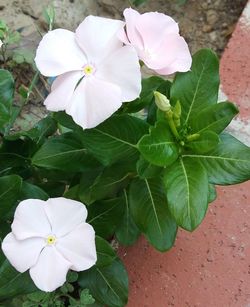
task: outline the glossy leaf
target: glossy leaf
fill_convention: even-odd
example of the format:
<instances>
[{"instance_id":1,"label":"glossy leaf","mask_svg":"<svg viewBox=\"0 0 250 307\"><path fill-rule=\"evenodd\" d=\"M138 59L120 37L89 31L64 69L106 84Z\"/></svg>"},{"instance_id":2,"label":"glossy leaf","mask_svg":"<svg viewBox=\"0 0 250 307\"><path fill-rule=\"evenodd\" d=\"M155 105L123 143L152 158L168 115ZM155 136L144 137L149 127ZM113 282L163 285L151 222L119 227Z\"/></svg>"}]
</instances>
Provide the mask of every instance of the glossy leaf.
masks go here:
<instances>
[{"instance_id":1,"label":"glossy leaf","mask_svg":"<svg viewBox=\"0 0 250 307\"><path fill-rule=\"evenodd\" d=\"M177 227L175 222L169 211L162 180L158 177L153 179L135 179L131 184L129 194L130 211L135 222L140 231L144 234L152 245L159 251L165 251L171 248L174 243Z\"/></svg>"},{"instance_id":2,"label":"glossy leaf","mask_svg":"<svg viewBox=\"0 0 250 307\"><path fill-rule=\"evenodd\" d=\"M90 290L90 292L97 301L107 306L112 307L122 307L126 305L128 296L128 278L126 270L121 261L117 259L107 266L99 267L95 266L88 270L79 274L78 282L81 288L85 289L86 288Z\"/></svg>"},{"instance_id":3,"label":"glossy leaf","mask_svg":"<svg viewBox=\"0 0 250 307\"><path fill-rule=\"evenodd\" d=\"M192 133L201 133L205 131L212 131L219 134L228 126L231 121L239 112L237 107L233 104L229 102L222 102L215 105L212 105L203 109L190 119L189 123L191 128Z\"/></svg>"},{"instance_id":4,"label":"glossy leaf","mask_svg":"<svg viewBox=\"0 0 250 307\"><path fill-rule=\"evenodd\" d=\"M138 153L136 145L139 140L148 130L147 124L143 121L135 117L127 115L123 115L119 116L114 116L110 118L100 125L92 129L86 130L81 134L81 138L84 144L89 151L101 162L105 165L107 165L123 159L131 159L135 158Z\"/></svg>"},{"instance_id":5,"label":"glossy leaf","mask_svg":"<svg viewBox=\"0 0 250 307\"><path fill-rule=\"evenodd\" d=\"M146 160L141 156L136 165L137 172L140 177L144 179L145 178L151 178L160 176L160 175L162 171L164 169L160 167L153 164Z\"/></svg>"},{"instance_id":6,"label":"glossy leaf","mask_svg":"<svg viewBox=\"0 0 250 307\"><path fill-rule=\"evenodd\" d=\"M129 167L129 161L126 163L113 165L104 169L102 173L96 178L94 182L89 189L90 198L91 202L102 199L116 197L119 191L126 187L134 174L132 172L132 167Z\"/></svg>"},{"instance_id":7,"label":"glossy leaf","mask_svg":"<svg viewBox=\"0 0 250 307\"><path fill-rule=\"evenodd\" d=\"M207 130L205 131L200 133L200 137L196 140L186 143L186 146L191 149L195 152L200 153L205 153L213 149L219 144L220 140L218 135L211 131Z\"/></svg>"},{"instance_id":8,"label":"glossy leaf","mask_svg":"<svg viewBox=\"0 0 250 307\"><path fill-rule=\"evenodd\" d=\"M28 273L21 273L15 270L7 260L5 260L1 266L0 269L0 301L3 300L9 299L21 294L27 294L36 291L37 289L31 279Z\"/></svg>"},{"instance_id":9,"label":"glossy leaf","mask_svg":"<svg viewBox=\"0 0 250 307\"><path fill-rule=\"evenodd\" d=\"M117 258L117 256L115 252L111 246L107 241L102 238L98 236L96 236L95 240L96 244L97 258L96 266L99 267L101 267L109 265Z\"/></svg>"},{"instance_id":10,"label":"glossy leaf","mask_svg":"<svg viewBox=\"0 0 250 307\"><path fill-rule=\"evenodd\" d=\"M20 193L19 199L21 200L28 199L36 199L47 200L49 197L50 196L39 187L28 182L23 181Z\"/></svg>"},{"instance_id":11,"label":"glossy leaf","mask_svg":"<svg viewBox=\"0 0 250 307\"><path fill-rule=\"evenodd\" d=\"M206 169L208 174L210 184L211 183L221 185L229 185L239 183L250 179L250 148L239 141L229 134L222 134L220 137L221 141L215 149L205 154L184 154L183 157L188 157L193 158L194 162L196 161L200 161Z\"/></svg>"},{"instance_id":12,"label":"glossy leaf","mask_svg":"<svg viewBox=\"0 0 250 307\"><path fill-rule=\"evenodd\" d=\"M5 133L8 125L11 119L12 113L12 101L14 93L14 80L10 72L6 70L2 69L0 69L0 131L1 133Z\"/></svg>"},{"instance_id":13,"label":"glossy leaf","mask_svg":"<svg viewBox=\"0 0 250 307\"><path fill-rule=\"evenodd\" d=\"M96 234L104 238L110 238L114 234L115 230L123 215L124 209L124 205L125 205L123 197L118 197L110 200L106 200L98 201L88 207L88 222L94 227Z\"/></svg>"},{"instance_id":14,"label":"glossy leaf","mask_svg":"<svg viewBox=\"0 0 250 307\"><path fill-rule=\"evenodd\" d=\"M213 184L209 184L209 191L208 198L208 202L211 203L216 200L217 196L217 193L216 188Z\"/></svg>"},{"instance_id":15,"label":"glossy leaf","mask_svg":"<svg viewBox=\"0 0 250 307\"><path fill-rule=\"evenodd\" d=\"M117 240L123 245L132 245L138 238L140 234L140 232L135 223L131 215L129 206L130 208L127 192L124 188L123 195L124 193L125 207L124 214L117 227L115 233Z\"/></svg>"},{"instance_id":16,"label":"glossy leaf","mask_svg":"<svg viewBox=\"0 0 250 307\"><path fill-rule=\"evenodd\" d=\"M171 101L175 104L179 100L181 104L182 110L181 119L183 124L187 124L192 116L196 115L198 111L210 105L216 104L218 99L219 79L219 62L217 57L211 50L203 49L194 54L191 68L189 72L181 73L177 73L175 79L171 88Z\"/></svg>"},{"instance_id":17,"label":"glossy leaf","mask_svg":"<svg viewBox=\"0 0 250 307\"><path fill-rule=\"evenodd\" d=\"M22 178L16 175L8 175L10 176L5 176L0 178L0 220L12 209L19 197L19 193L21 188L22 182Z\"/></svg>"},{"instance_id":18,"label":"glossy leaf","mask_svg":"<svg viewBox=\"0 0 250 307\"><path fill-rule=\"evenodd\" d=\"M189 158L182 159L180 158L169 168L165 171L164 181L166 188L167 197L170 211L175 219L178 225L189 231L193 230L200 224L204 217L207 209L208 201L208 180L206 172L203 166L197 161L197 163Z\"/></svg>"},{"instance_id":19,"label":"glossy leaf","mask_svg":"<svg viewBox=\"0 0 250 307\"><path fill-rule=\"evenodd\" d=\"M88 153L86 148L84 148L79 138L73 133L69 132L60 136L53 137L47 140L42 146L35 154L32 158L32 164L39 167L62 170L63 171L79 172L92 167L98 164L96 160Z\"/></svg>"},{"instance_id":20,"label":"glossy leaf","mask_svg":"<svg viewBox=\"0 0 250 307\"><path fill-rule=\"evenodd\" d=\"M166 166L172 164L178 157L178 147L166 121L157 122L155 127L150 127L150 134L142 137L138 144L138 148L143 157L151 163L160 166Z\"/></svg>"}]
</instances>

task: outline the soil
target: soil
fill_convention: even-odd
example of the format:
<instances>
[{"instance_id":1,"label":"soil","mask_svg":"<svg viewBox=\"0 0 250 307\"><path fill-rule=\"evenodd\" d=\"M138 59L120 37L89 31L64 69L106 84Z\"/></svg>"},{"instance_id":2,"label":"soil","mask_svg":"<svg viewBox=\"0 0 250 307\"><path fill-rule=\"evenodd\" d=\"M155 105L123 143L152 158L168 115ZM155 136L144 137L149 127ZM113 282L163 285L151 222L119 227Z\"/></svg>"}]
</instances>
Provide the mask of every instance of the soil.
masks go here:
<instances>
[{"instance_id":1,"label":"soil","mask_svg":"<svg viewBox=\"0 0 250 307\"><path fill-rule=\"evenodd\" d=\"M220 57L240 15L245 5L247 0L149 0L137 9L142 13L148 11L158 11L169 15L179 22L180 31L188 43L192 53L202 48L212 48ZM41 39L41 35L47 31L47 27L43 17L43 9L53 2L46 0L0 0L0 20L3 19L8 25L11 28L19 31L22 35L21 47L35 53L36 47ZM57 0L53 1L56 12L56 21L55 28L59 27L74 30L83 19L89 14L121 19L124 8L129 7L131 0ZM46 111L43 106L43 100L42 96L46 96L45 80L43 78L38 85L31 96L33 102L26 105L14 129L27 129L27 126L24 127L25 118L29 117L30 128L36 122L43 117ZM17 81L17 85L23 84L29 86L34 72L26 67L20 66L12 71Z\"/></svg>"}]
</instances>

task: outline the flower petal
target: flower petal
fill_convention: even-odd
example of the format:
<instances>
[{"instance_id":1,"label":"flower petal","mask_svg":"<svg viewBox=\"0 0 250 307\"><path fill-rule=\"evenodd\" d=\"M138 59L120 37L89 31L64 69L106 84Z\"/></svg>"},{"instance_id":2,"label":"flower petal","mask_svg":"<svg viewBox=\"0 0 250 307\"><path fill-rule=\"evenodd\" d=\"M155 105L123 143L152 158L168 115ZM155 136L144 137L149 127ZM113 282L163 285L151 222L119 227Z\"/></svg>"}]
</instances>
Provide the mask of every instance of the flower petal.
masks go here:
<instances>
[{"instance_id":1,"label":"flower petal","mask_svg":"<svg viewBox=\"0 0 250 307\"><path fill-rule=\"evenodd\" d=\"M80 24L76 30L76 38L79 45L85 52L90 62L92 61L96 64L100 63L103 59L117 48L122 47L122 43L118 37L118 31L121 30L124 25L124 22L107 18L98 17L90 15L84 19L84 21Z\"/></svg>"},{"instance_id":2,"label":"flower petal","mask_svg":"<svg viewBox=\"0 0 250 307\"><path fill-rule=\"evenodd\" d=\"M158 62L153 63L152 61L150 64L152 69L153 69L159 74L164 75L168 75L174 73L178 71L183 72L189 71L192 63L192 58L188 46L183 37L174 35L168 35L168 36L160 47L158 54Z\"/></svg>"},{"instance_id":3,"label":"flower petal","mask_svg":"<svg viewBox=\"0 0 250 307\"><path fill-rule=\"evenodd\" d=\"M136 27L137 22L141 15L135 10L131 8L128 8L124 10L124 15L126 23L126 31L128 38L131 43L137 50L138 51L144 49L143 39L142 38ZM126 43L125 40L124 43Z\"/></svg>"},{"instance_id":4,"label":"flower petal","mask_svg":"<svg viewBox=\"0 0 250 307\"><path fill-rule=\"evenodd\" d=\"M72 116L73 120L79 125L83 128L92 128L96 126L111 116L114 112L118 110L121 105L121 89L116 85L105 81L99 80L94 76L90 77L85 77L80 83L76 89L73 95L70 106L66 108L66 113Z\"/></svg>"},{"instance_id":5,"label":"flower petal","mask_svg":"<svg viewBox=\"0 0 250 307\"><path fill-rule=\"evenodd\" d=\"M51 231L51 227L48 219L44 209L45 202L41 200L35 199L28 199L19 203L16 209L13 222L11 226L13 233L17 239L21 240L33 237L46 237Z\"/></svg>"},{"instance_id":6,"label":"flower petal","mask_svg":"<svg viewBox=\"0 0 250 307\"><path fill-rule=\"evenodd\" d=\"M46 76L55 76L71 71L76 70L80 70L86 63L86 58L82 50L80 49L75 40L75 33L67 30L61 29L57 29L47 33L42 39L37 49L35 60L37 67L42 74Z\"/></svg>"},{"instance_id":7,"label":"flower petal","mask_svg":"<svg viewBox=\"0 0 250 307\"><path fill-rule=\"evenodd\" d=\"M134 48L129 46L124 47L120 48L116 51L103 62L98 69L96 73L96 77L109 82L117 85L121 88L122 94L122 102L131 101L139 97L141 90L141 76L139 60L136 52Z\"/></svg>"},{"instance_id":8,"label":"flower petal","mask_svg":"<svg viewBox=\"0 0 250 307\"><path fill-rule=\"evenodd\" d=\"M4 239L2 243L2 250L6 257L14 268L18 271L22 273L26 271L36 263L40 253L43 248L46 244L44 238L31 238L23 240L17 240L13 234L14 233L9 233Z\"/></svg>"},{"instance_id":9,"label":"flower petal","mask_svg":"<svg viewBox=\"0 0 250 307\"><path fill-rule=\"evenodd\" d=\"M83 72L79 71L72 71L74 72L69 72L61 75L56 78L52 85L52 91L47 97L44 102L45 105L48 110L53 111L58 111L65 110L73 94L75 88L77 84L83 75Z\"/></svg>"},{"instance_id":10,"label":"flower petal","mask_svg":"<svg viewBox=\"0 0 250 307\"><path fill-rule=\"evenodd\" d=\"M63 285L66 280L66 276L69 269L72 264L66 260L56 249L54 246L48 246L43 249L40 255L37 262L30 270L30 275L36 286L41 290L47 292L51 292Z\"/></svg>"},{"instance_id":11,"label":"flower petal","mask_svg":"<svg viewBox=\"0 0 250 307\"><path fill-rule=\"evenodd\" d=\"M56 245L57 250L63 255L65 259L72 263L71 269L78 271L86 270L93 266L96 263L97 257L95 242L95 234L94 230L92 226L86 223L81 223L78 227L65 236L60 238Z\"/></svg>"},{"instance_id":12,"label":"flower petal","mask_svg":"<svg viewBox=\"0 0 250 307\"><path fill-rule=\"evenodd\" d=\"M52 229L52 233L58 237L63 236L71 231L81 223L86 221L87 215L87 211L85 205L80 202L74 200L68 199L61 197L57 198L51 198L46 201L45 208L46 213L51 224Z\"/></svg>"},{"instance_id":13,"label":"flower petal","mask_svg":"<svg viewBox=\"0 0 250 307\"><path fill-rule=\"evenodd\" d=\"M147 13L141 14L136 23L136 27L142 38L144 46L144 49L152 51L159 46L163 38L169 34L179 34L179 28L177 23L170 17L162 13L154 12Z\"/></svg>"}]
</instances>

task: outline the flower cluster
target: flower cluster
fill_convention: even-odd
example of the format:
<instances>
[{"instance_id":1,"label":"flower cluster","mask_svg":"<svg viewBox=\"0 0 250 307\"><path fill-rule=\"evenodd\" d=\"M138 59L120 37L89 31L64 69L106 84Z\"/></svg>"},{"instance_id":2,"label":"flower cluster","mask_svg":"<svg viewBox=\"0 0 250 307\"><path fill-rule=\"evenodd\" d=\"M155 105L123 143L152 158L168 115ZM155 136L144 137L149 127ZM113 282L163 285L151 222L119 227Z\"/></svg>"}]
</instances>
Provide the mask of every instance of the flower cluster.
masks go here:
<instances>
[{"instance_id":1,"label":"flower cluster","mask_svg":"<svg viewBox=\"0 0 250 307\"><path fill-rule=\"evenodd\" d=\"M186 42L179 34L178 24L169 16L155 12L140 14L131 8L124 11L126 23L118 20L89 16L81 23L74 33L63 29L58 29L51 31L44 36L38 47L35 61L38 68L43 75L53 77L58 76L52 85L52 91L44 102L48 110L53 111L65 110L67 114L71 115L74 121L83 128L93 128L109 117L120 108L123 102L131 101L139 97L141 89L141 76L139 60L143 62L146 66L161 75L168 75L179 71L184 72L189 70L191 66L191 56Z\"/></svg>"},{"instance_id":2,"label":"flower cluster","mask_svg":"<svg viewBox=\"0 0 250 307\"><path fill-rule=\"evenodd\" d=\"M74 33L68 30L60 29L49 31L43 38L38 47L35 60L38 69L44 76L55 77L51 91L44 103L49 111L66 111L78 125L85 129L95 127L108 118L121 107L122 103L131 101L139 97L141 90L141 76L140 65L143 64L160 75L169 75L178 71L183 72L188 71L191 66L191 56L186 43L179 33L178 24L170 17L160 13L146 13L141 15L131 8L124 11L125 22L101 17L88 16L79 26ZM95 233L92 227L86 223L87 211L83 203L63 198L51 198L46 201L31 199L22 201L17 207L12 225L12 232L7 235L3 241L2 248L4 253L12 265L20 272L29 271L31 277L38 288L44 291L53 291L64 283L69 269L77 271L87 270L95 264L97 257L95 242ZM161 102L160 94L156 92L160 105L165 105L167 101Z\"/></svg>"}]
</instances>

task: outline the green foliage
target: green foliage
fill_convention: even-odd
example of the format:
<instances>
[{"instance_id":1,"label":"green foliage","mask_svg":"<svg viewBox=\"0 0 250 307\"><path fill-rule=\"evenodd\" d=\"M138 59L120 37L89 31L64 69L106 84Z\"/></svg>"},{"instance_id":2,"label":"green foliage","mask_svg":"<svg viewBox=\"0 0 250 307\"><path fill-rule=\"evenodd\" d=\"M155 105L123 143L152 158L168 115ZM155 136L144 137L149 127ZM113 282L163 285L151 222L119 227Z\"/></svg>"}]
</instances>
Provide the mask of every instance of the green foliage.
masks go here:
<instances>
[{"instance_id":1,"label":"green foliage","mask_svg":"<svg viewBox=\"0 0 250 307\"><path fill-rule=\"evenodd\" d=\"M141 232L144 233L147 238L154 247L161 251L165 251L171 248L175 239L177 229L176 224L169 211L166 196L164 190L162 179L155 178L153 179L135 179L131 184L129 192L130 210L135 223Z\"/></svg>"},{"instance_id":2,"label":"green foliage","mask_svg":"<svg viewBox=\"0 0 250 307\"><path fill-rule=\"evenodd\" d=\"M12 101L14 94L14 80L10 72L6 70L2 69L0 69L0 133L4 133L8 130L8 126L10 123L12 115Z\"/></svg>"},{"instance_id":3,"label":"green foliage","mask_svg":"<svg viewBox=\"0 0 250 307\"><path fill-rule=\"evenodd\" d=\"M142 91L140 97L132 102L125 103L118 112L95 128L83 130L64 112L53 113L40 121L31 129L14 133L11 128L16 115L12 103L14 92L14 82L10 72L0 69L0 204L1 240L10 230L10 226L16 206L21 200L29 198L40 199L63 196L80 201L87 205L88 211L87 221L94 227L96 234L97 263L87 271L69 273L65 284L58 290L49 294L37 291L27 273L21 274L15 271L5 259L4 255L0 253L0 300L10 306L10 299L16 296L16 306L39 306L46 307L63 306L121 307L126 305L128 292L128 278L124 266L109 243L114 237L123 245L132 245L142 233L157 250L165 251L171 248L174 243L178 226L192 232L203 220L208 206L216 197L215 185L228 185L242 182L250 179L250 149L232 136L224 131L239 110L230 102L217 103L219 83L218 60L214 53L208 50L201 50L193 56L193 65L189 72L177 74L172 83L159 77L151 77L142 81ZM154 100L153 91L158 91L170 99L169 109L165 112L158 110ZM29 96L29 90L21 86L19 93L24 100ZM47 11L47 21L50 27L54 18L53 11ZM6 26L0 22L0 36Z\"/></svg>"}]
</instances>

